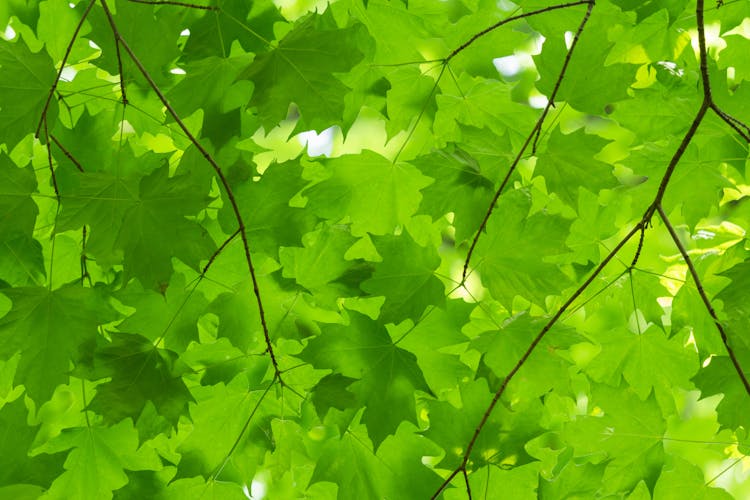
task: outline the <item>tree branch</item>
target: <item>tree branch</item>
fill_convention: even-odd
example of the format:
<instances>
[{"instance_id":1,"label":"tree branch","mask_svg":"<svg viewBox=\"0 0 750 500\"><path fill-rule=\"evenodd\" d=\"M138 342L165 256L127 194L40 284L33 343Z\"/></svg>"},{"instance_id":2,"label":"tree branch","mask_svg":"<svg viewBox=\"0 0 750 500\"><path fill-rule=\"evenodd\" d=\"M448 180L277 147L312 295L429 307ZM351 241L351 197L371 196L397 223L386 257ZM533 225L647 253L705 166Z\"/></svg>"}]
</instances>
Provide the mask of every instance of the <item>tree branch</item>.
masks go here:
<instances>
[{"instance_id":1,"label":"tree branch","mask_svg":"<svg viewBox=\"0 0 750 500\"><path fill-rule=\"evenodd\" d=\"M217 162L190 131L166 98L146 69L119 32L105 0L100 0L114 35L165 107L167 111L190 141L199 151L213 169L226 193L238 224L238 230L242 239L245 257L252 281L253 289L257 304L266 347L272 362L275 372L275 377L282 384L281 374L271 341L259 288L257 276L252 260L249 243L245 228L245 224L235 197L227 179Z\"/></svg>"},{"instance_id":2,"label":"tree branch","mask_svg":"<svg viewBox=\"0 0 750 500\"><path fill-rule=\"evenodd\" d=\"M513 21L560 9L586 4L591 8L594 4L594 0L581 0L579 1L550 6L544 8L531 11L518 15L509 17L497 22L472 36L471 38L455 49L444 59L447 61L451 59L474 43L476 40L502 26Z\"/></svg>"},{"instance_id":3,"label":"tree branch","mask_svg":"<svg viewBox=\"0 0 750 500\"><path fill-rule=\"evenodd\" d=\"M622 248L643 226L643 222L639 221L604 258L586 280L568 298L555 314L544 326L532 341L529 346L504 379L478 424L473 435L466 448L461 465L446 479L432 497L433 500L443 491L459 471L465 471L472 450L482 430L511 380L525 363L541 341L571 305L590 285Z\"/></svg>"},{"instance_id":4,"label":"tree branch","mask_svg":"<svg viewBox=\"0 0 750 500\"><path fill-rule=\"evenodd\" d=\"M38 138L42 126L42 122L46 119L46 115L53 95L59 82L67 61L71 53L73 45L78 36L84 22L92 8L96 0L90 0L80 20L76 27L62 59L58 73L49 91L47 98L43 107L39 123L35 132L35 137Z\"/></svg>"},{"instance_id":5,"label":"tree branch","mask_svg":"<svg viewBox=\"0 0 750 500\"><path fill-rule=\"evenodd\" d=\"M150 5L163 5L178 6L188 8L210 11L220 11L219 7L211 6L207 6L176 1L166 0L128 0L129 2L134 3Z\"/></svg>"},{"instance_id":6,"label":"tree branch","mask_svg":"<svg viewBox=\"0 0 750 500\"><path fill-rule=\"evenodd\" d=\"M716 313L706 293L693 262L670 220L659 203L656 208L662 221L668 230L672 239L677 247L688 268L690 274L696 286L698 292L707 310L719 332L723 343L734 367L743 384L748 395L750 395L750 383L745 375L743 370L732 347L730 346L727 334Z\"/></svg>"},{"instance_id":7,"label":"tree branch","mask_svg":"<svg viewBox=\"0 0 750 500\"><path fill-rule=\"evenodd\" d=\"M595 4L591 1L585 1L572 4L565 4L565 6L589 4L568 51L564 62L546 106L519 150L493 197L468 250L463 266L461 284L465 283L471 259L482 233L485 229L491 215L503 191L533 138L533 150L536 150L536 143L544 121L555 100L574 50ZM528 15L541 12L539 11L531 11ZM541 9L545 12L553 8ZM556 6L557 9L563 6Z\"/></svg>"}]
</instances>

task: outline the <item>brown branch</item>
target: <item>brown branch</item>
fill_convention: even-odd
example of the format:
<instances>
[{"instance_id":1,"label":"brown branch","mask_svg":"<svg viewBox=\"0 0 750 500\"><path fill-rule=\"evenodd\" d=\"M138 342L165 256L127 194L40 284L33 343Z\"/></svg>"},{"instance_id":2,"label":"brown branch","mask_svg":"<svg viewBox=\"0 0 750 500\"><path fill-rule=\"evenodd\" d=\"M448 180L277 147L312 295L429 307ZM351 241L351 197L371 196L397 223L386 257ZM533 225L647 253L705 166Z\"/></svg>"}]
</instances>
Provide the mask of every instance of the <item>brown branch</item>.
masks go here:
<instances>
[{"instance_id":1,"label":"brown branch","mask_svg":"<svg viewBox=\"0 0 750 500\"><path fill-rule=\"evenodd\" d=\"M552 92L543 112L536 122L514 159L500 185L494 195L468 250L466 258L463 266L461 283L463 284L466 280L471 259L482 233L486 228L490 217L503 191L533 138L534 138L534 150L535 150L539 132L545 119L550 107L554 106L554 101L558 92L574 50L578 40L589 18L594 5L593 2L586 1L573 4L565 4L565 6L585 4L588 4L588 7L565 59ZM539 13L539 11L533 11L527 14ZM545 12L553 8L541 9Z\"/></svg>"},{"instance_id":2,"label":"brown branch","mask_svg":"<svg viewBox=\"0 0 750 500\"><path fill-rule=\"evenodd\" d=\"M640 230L641 236L630 269L635 266L642 250L646 227L650 224L653 213L657 211L664 222L688 267L704 304L719 331L730 358L748 394L750 394L750 385L729 343L726 333L717 316L705 292L691 259L664 211L661 203L672 175L676 167L696 133L709 107L736 130L745 125L722 111L715 104L712 97L708 71L703 12L703 0L698 0L696 6L700 52L700 67L704 99L688 130L669 162L653 200L643 217L619 243L608 254L589 277L569 298L532 341L527 349L507 375L491 401L468 444L461 463L444 481L432 497L433 500L446 488L460 471L467 477L467 464L472 450L483 428L512 378L526 362L541 340L569 307L588 287L625 244L629 240ZM464 281L470 257L481 231L486 225L490 212L509 177L510 171L497 193L470 249L464 269ZM520 152L514 161L511 170L519 162ZM523 145L522 152L527 146L531 135Z\"/></svg>"},{"instance_id":3,"label":"brown branch","mask_svg":"<svg viewBox=\"0 0 750 500\"><path fill-rule=\"evenodd\" d=\"M218 249L212 254L207 263L204 267L202 271L202 275L205 275L217 257L239 233L240 229L238 228L235 232L226 239Z\"/></svg>"},{"instance_id":4,"label":"brown branch","mask_svg":"<svg viewBox=\"0 0 750 500\"><path fill-rule=\"evenodd\" d=\"M67 61L72 51L73 45L78 36L84 22L92 8L96 0L90 0L80 20L76 27L62 59L58 73L49 91L47 98L43 107L39 123L35 132L35 137L38 138L42 126L42 122L46 119L46 115L53 95L54 94L61 77Z\"/></svg>"},{"instance_id":5,"label":"brown branch","mask_svg":"<svg viewBox=\"0 0 750 500\"><path fill-rule=\"evenodd\" d=\"M76 167L80 172L85 172L82 166L73 156L61 143L54 134L50 134L49 137L52 141L63 153Z\"/></svg>"},{"instance_id":6,"label":"brown branch","mask_svg":"<svg viewBox=\"0 0 750 500\"><path fill-rule=\"evenodd\" d=\"M685 152L689 144L694 136L708 109L710 104L709 99L705 97L691 125L671 159L662 178L655 197L643 216L642 222L647 226L656 209L661 203L672 175L679 161Z\"/></svg>"},{"instance_id":7,"label":"brown branch","mask_svg":"<svg viewBox=\"0 0 750 500\"><path fill-rule=\"evenodd\" d=\"M105 0L100 0L114 35L165 107L168 112L178 126L211 166L216 174L226 193L238 224L238 230L242 238L245 256L252 282L267 350L271 359L275 372L275 377L282 383L281 374L271 341L254 266L252 260L249 244L245 228L245 224L235 197L227 179L217 162L190 131L179 116L129 45L123 38L118 29Z\"/></svg>"},{"instance_id":8,"label":"brown branch","mask_svg":"<svg viewBox=\"0 0 750 500\"><path fill-rule=\"evenodd\" d=\"M434 500L447 486L459 471L465 471L472 450L482 430L511 380L525 363L541 341L571 305L590 285L622 248L643 226L643 221L639 221L602 260L585 282L578 287L539 332L524 353L515 364L503 381L499 389L498 389L476 428L474 433L466 448L461 464L441 485L431 498Z\"/></svg>"},{"instance_id":9,"label":"brown branch","mask_svg":"<svg viewBox=\"0 0 750 500\"><path fill-rule=\"evenodd\" d=\"M565 75L568 66L573 54L574 50L589 19L594 5L592 1L588 6L583 18L572 40L570 48L567 52L559 75L540 118L536 130L536 134L532 146L532 153L535 154L543 123L551 107L554 107L554 102Z\"/></svg>"},{"instance_id":10,"label":"brown branch","mask_svg":"<svg viewBox=\"0 0 750 500\"><path fill-rule=\"evenodd\" d=\"M55 194L56 199L59 207L60 201L60 195L55 171L54 169L49 136L47 120L45 115L43 121L43 125L46 144L46 150L48 162L49 172L50 170L51 179Z\"/></svg>"},{"instance_id":11,"label":"brown branch","mask_svg":"<svg viewBox=\"0 0 750 500\"><path fill-rule=\"evenodd\" d=\"M700 296L720 335L731 361L747 392L750 396L750 383L745 375L733 349L730 345L727 334L716 313L706 293L693 262L670 220L659 203L656 208L662 221L668 230L672 239L677 247L682 257L686 264Z\"/></svg>"},{"instance_id":12,"label":"brown branch","mask_svg":"<svg viewBox=\"0 0 750 500\"><path fill-rule=\"evenodd\" d=\"M700 70L703 87L704 98L707 103L712 102L712 98L709 74L708 70L706 45L705 36L704 11L704 0L697 0L696 9L696 20L699 44Z\"/></svg>"},{"instance_id":13,"label":"brown branch","mask_svg":"<svg viewBox=\"0 0 750 500\"><path fill-rule=\"evenodd\" d=\"M590 8L594 4L594 0L581 0L579 1L550 6L544 8L531 11L518 15L509 17L497 22L472 36L471 38L455 49L445 58L446 62L464 50L472 44L478 39L487 34L504 25L513 21L552 11L584 4L589 4Z\"/></svg>"},{"instance_id":14,"label":"brown branch","mask_svg":"<svg viewBox=\"0 0 750 500\"><path fill-rule=\"evenodd\" d=\"M221 10L217 7L211 6L206 6L176 1L166 0L128 0L129 2L134 3L150 5L165 5L178 6L188 8L210 11L217 11Z\"/></svg>"},{"instance_id":15,"label":"brown branch","mask_svg":"<svg viewBox=\"0 0 750 500\"><path fill-rule=\"evenodd\" d=\"M746 142L750 142L750 127L741 121L733 117L719 108L714 102L710 102L710 108L724 121L740 135Z\"/></svg>"}]
</instances>

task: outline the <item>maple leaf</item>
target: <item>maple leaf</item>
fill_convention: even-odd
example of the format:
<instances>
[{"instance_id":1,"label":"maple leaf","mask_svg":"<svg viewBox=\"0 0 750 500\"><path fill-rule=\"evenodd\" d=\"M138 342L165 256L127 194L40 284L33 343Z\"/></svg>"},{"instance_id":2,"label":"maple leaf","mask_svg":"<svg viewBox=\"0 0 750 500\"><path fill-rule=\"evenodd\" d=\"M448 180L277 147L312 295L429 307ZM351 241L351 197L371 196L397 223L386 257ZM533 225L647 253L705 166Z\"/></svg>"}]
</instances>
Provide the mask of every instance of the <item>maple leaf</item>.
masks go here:
<instances>
[{"instance_id":1,"label":"maple leaf","mask_svg":"<svg viewBox=\"0 0 750 500\"><path fill-rule=\"evenodd\" d=\"M36 131L40 115L45 106L50 87L55 78L55 72L52 60L45 51L32 52L23 38L13 42L0 39L0 101L0 108L3 118L0 124L0 143L5 143L10 150L25 136ZM48 122L54 122L57 115L57 104L52 100L46 114Z\"/></svg>"},{"instance_id":2,"label":"maple leaf","mask_svg":"<svg viewBox=\"0 0 750 500\"><path fill-rule=\"evenodd\" d=\"M355 312L349 312L349 325L331 325L319 336L310 341L300 356L318 368L332 369L337 374L358 380L346 389L357 395L359 406L366 406L363 418L376 449L388 435L395 432L402 420L416 423L414 390L430 392L413 355L393 344L385 329L365 316ZM347 352L347 357L341 357L340 352ZM387 367L384 375L380 370Z\"/></svg>"},{"instance_id":3,"label":"maple leaf","mask_svg":"<svg viewBox=\"0 0 750 500\"><path fill-rule=\"evenodd\" d=\"M98 326L117 318L114 309L109 305L102 289L85 288L75 284L69 284L55 290L39 287L28 287L5 289L1 293L12 302L12 307L0 320L0 352L7 358L20 351L21 357L16 373L16 382L24 384L29 395L40 401L48 400L58 385L67 382L71 361L78 359L80 347L96 339Z\"/></svg>"}]
</instances>

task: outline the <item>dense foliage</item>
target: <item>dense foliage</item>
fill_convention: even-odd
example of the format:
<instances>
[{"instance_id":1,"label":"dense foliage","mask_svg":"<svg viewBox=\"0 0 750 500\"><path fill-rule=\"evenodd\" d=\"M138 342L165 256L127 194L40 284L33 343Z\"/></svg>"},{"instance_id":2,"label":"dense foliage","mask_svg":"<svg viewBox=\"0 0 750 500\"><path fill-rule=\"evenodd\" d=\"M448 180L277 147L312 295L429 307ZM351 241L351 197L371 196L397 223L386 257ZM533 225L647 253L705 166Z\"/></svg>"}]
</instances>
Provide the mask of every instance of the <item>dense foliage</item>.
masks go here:
<instances>
[{"instance_id":1,"label":"dense foliage","mask_svg":"<svg viewBox=\"0 0 750 500\"><path fill-rule=\"evenodd\" d=\"M693 499L748 498L750 403L750 291L748 150L750 109L750 1L558 0L357 0L284 2L268 0L2 0L0 12L0 160L0 497L82 499L292 499L564 498ZM303 145L325 129L331 141L324 156Z\"/></svg>"}]
</instances>

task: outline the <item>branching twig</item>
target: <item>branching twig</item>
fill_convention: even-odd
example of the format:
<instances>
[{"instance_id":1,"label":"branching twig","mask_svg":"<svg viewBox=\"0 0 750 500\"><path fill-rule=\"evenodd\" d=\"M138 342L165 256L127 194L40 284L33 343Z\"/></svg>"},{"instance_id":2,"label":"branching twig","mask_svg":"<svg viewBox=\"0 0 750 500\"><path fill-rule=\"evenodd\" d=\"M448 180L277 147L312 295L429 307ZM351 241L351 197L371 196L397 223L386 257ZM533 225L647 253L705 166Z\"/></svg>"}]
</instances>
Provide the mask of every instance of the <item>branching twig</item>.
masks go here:
<instances>
[{"instance_id":1,"label":"branching twig","mask_svg":"<svg viewBox=\"0 0 750 500\"><path fill-rule=\"evenodd\" d=\"M493 397L465 450L461 464L446 478L431 498L435 500L460 471L467 478L467 465L474 445L510 381L525 363L543 338L575 300L586 290L596 277L621 249L637 232L641 233L638 245L629 270L635 266L641 253L646 230L654 213L658 212L687 265L702 299L719 332L732 362L746 390L750 396L750 384L730 345L724 329L719 320L704 290L691 259L664 211L661 204L667 188L676 167L696 133L708 109L713 110L744 137L741 127L747 128L744 124L724 113L713 101L708 70L703 13L703 0L697 0L696 13L698 27L701 77L703 85L703 101L689 128L667 166L653 200L642 218L618 244L611 250L585 282L572 294L536 336L527 349L510 371ZM470 248L464 268L462 280L465 280L470 258L480 234L486 226L490 213L521 156L536 131L536 127L528 137L496 194ZM576 35L580 36L585 19ZM590 15L591 3L586 15ZM561 76L555 88L559 87Z\"/></svg>"},{"instance_id":2,"label":"branching twig","mask_svg":"<svg viewBox=\"0 0 750 500\"><path fill-rule=\"evenodd\" d=\"M61 143L54 134L49 134L49 137L52 141L63 153L75 166L80 172L85 172L82 166L73 156Z\"/></svg>"},{"instance_id":3,"label":"branching twig","mask_svg":"<svg viewBox=\"0 0 750 500\"><path fill-rule=\"evenodd\" d=\"M226 193L238 224L238 230L243 242L245 256L252 282L267 351L271 359L276 379L283 384L279 367L273 348L267 324L256 273L252 260L249 243L245 228L245 224L235 197L227 179L220 167L213 157L201 144L184 123L129 45L120 33L105 0L100 0L102 6L108 19L114 35L165 107L167 111L178 126L212 167Z\"/></svg>"},{"instance_id":4,"label":"branching twig","mask_svg":"<svg viewBox=\"0 0 750 500\"><path fill-rule=\"evenodd\" d=\"M686 264L699 294L721 337L723 343L734 367L745 388L746 392L750 395L750 383L745 375L733 349L730 345L726 332L717 315L706 293L693 262L670 220L659 203L656 208L662 221L668 230L672 239Z\"/></svg>"},{"instance_id":5,"label":"branching twig","mask_svg":"<svg viewBox=\"0 0 750 500\"><path fill-rule=\"evenodd\" d=\"M219 7L211 6L207 6L176 1L166 0L128 0L129 2L134 3L150 5L165 5L178 6L188 8L210 11L216 11L220 10Z\"/></svg>"},{"instance_id":6,"label":"branching twig","mask_svg":"<svg viewBox=\"0 0 750 500\"><path fill-rule=\"evenodd\" d=\"M466 448L461 464L442 484L432 497L433 500L437 497L460 471L465 471L472 450L481 432L498 402L505 391L509 383L520 369L524 365L539 343L565 312L589 286L622 248L643 226L643 221L636 224L603 259L583 284L578 287L545 325L532 341L524 353L506 376L483 415L475 430L473 435Z\"/></svg>"},{"instance_id":7,"label":"branching twig","mask_svg":"<svg viewBox=\"0 0 750 500\"><path fill-rule=\"evenodd\" d=\"M532 140L534 140L534 150L544 121L549 110L554 104L556 96L579 38L589 18L594 5L594 1L585 1L555 7L560 8L574 5L589 4L586 12L579 26L561 69L552 92L544 109L516 155L500 185L496 191L486 211L482 221L469 247L462 271L462 284L466 280L471 259L482 233L485 229L492 213L502 193ZM551 7L527 13L526 17L554 9Z\"/></svg>"},{"instance_id":8,"label":"branching twig","mask_svg":"<svg viewBox=\"0 0 750 500\"><path fill-rule=\"evenodd\" d=\"M514 16L509 17L497 22L472 36L471 38L455 49L447 56L445 60L448 61L467 48L477 40L483 36L508 23L517 20L560 9L586 4L593 6L594 2L593 0L581 0L579 1L550 6L540 9L530 11Z\"/></svg>"},{"instance_id":9,"label":"branching twig","mask_svg":"<svg viewBox=\"0 0 750 500\"><path fill-rule=\"evenodd\" d=\"M207 263L202 270L202 275L205 275L217 257L239 233L240 229L238 228L233 234L228 237L216 251L212 254Z\"/></svg>"},{"instance_id":10,"label":"branching twig","mask_svg":"<svg viewBox=\"0 0 750 500\"><path fill-rule=\"evenodd\" d=\"M76 40L85 20L92 8L96 0L90 0L76 27L62 59L58 73L49 91L47 98L43 107L40 119L34 136L38 138L43 122L46 118L49 105L58 85L67 61L71 53L75 40Z\"/></svg>"}]
</instances>

